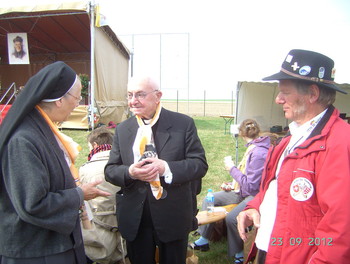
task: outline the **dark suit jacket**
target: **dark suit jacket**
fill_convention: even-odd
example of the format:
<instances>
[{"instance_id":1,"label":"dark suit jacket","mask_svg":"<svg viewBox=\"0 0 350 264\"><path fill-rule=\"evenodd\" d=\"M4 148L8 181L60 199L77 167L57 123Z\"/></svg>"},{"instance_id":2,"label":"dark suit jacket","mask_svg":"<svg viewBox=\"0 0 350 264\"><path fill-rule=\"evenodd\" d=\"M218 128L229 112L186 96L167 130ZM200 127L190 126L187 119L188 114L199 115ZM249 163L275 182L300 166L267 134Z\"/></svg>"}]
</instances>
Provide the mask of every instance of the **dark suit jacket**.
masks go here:
<instances>
[{"instance_id":1,"label":"dark suit jacket","mask_svg":"<svg viewBox=\"0 0 350 264\"><path fill-rule=\"evenodd\" d=\"M159 238L163 242L167 242L185 238L192 229L197 208L195 195L200 192L201 178L205 175L208 168L204 150L198 137L196 128L192 118L185 115L169 111L163 108L158 121L152 128L158 157L168 162L171 171L173 175L172 184L166 184L161 176L161 183L167 192L167 198L156 200L153 196L148 183L132 179L127 170L134 160L132 148L138 128L136 118L132 117L117 126L110 157L105 169L106 180L122 188L122 194L117 195L117 213L119 228L123 237L129 241L133 241L137 234L145 201L149 202L153 223Z\"/></svg>"}]
</instances>

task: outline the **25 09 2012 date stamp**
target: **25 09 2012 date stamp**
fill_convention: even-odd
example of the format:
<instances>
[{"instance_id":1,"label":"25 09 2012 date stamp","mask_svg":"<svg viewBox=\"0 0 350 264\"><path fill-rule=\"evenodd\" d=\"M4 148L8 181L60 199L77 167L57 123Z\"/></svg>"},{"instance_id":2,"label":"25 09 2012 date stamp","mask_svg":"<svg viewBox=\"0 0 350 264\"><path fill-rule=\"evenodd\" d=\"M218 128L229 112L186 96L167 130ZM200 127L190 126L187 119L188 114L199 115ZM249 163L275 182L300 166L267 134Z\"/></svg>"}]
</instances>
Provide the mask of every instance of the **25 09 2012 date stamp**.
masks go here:
<instances>
[{"instance_id":1,"label":"25 09 2012 date stamp","mask_svg":"<svg viewBox=\"0 0 350 264\"><path fill-rule=\"evenodd\" d=\"M271 246L281 246L286 244L284 243L286 243L291 246L299 246L303 245L314 246L332 246L333 239L331 238L326 238L310 237L306 238L296 237L290 237L289 239L285 239L281 237L272 237L270 243Z\"/></svg>"}]
</instances>

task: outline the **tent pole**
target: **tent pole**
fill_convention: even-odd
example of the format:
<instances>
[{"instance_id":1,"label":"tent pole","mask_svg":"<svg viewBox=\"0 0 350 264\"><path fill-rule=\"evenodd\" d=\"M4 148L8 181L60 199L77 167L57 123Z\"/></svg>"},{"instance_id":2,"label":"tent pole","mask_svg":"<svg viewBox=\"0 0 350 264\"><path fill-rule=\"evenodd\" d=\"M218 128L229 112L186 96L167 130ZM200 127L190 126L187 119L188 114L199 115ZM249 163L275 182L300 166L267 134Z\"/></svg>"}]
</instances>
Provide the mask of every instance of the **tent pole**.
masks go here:
<instances>
[{"instance_id":1,"label":"tent pole","mask_svg":"<svg viewBox=\"0 0 350 264\"><path fill-rule=\"evenodd\" d=\"M90 28L91 40L90 38L91 44L91 55L90 78L90 103L89 107L90 113L90 125L92 130L94 130L94 112L95 92L95 56L94 58L95 50L95 1L93 0L90 3Z\"/></svg>"},{"instance_id":2,"label":"tent pole","mask_svg":"<svg viewBox=\"0 0 350 264\"><path fill-rule=\"evenodd\" d=\"M235 122L233 123L238 124L238 109L239 95L239 91L241 86L241 82L239 82L237 83L236 92L236 98L235 113Z\"/></svg>"},{"instance_id":3,"label":"tent pole","mask_svg":"<svg viewBox=\"0 0 350 264\"><path fill-rule=\"evenodd\" d=\"M239 95L239 91L241 86L241 82L239 82L237 83L236 92L236 97L235 114L235 118L234 122L236 126L238 123L238 111ZM234 134L236 146L235 157L235 161L236 167L239 163L238 162L238 134Z\"/></svg>"}]
</instances>

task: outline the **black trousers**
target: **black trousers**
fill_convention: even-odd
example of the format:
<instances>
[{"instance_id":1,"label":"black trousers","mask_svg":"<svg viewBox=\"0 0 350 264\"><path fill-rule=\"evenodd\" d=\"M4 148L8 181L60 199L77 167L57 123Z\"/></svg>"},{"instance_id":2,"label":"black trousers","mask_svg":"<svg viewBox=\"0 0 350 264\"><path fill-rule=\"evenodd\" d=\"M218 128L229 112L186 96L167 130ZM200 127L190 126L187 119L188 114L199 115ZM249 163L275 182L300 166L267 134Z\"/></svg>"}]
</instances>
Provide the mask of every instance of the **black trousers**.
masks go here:
<instances>
[{"instance_id":1,"label":"black trousers","mask_svg":"<svg viewBox=\"0 0 350 264\"><path fill-rule=\"evenodd\" d=\"M262 250L258 250L257 255L257 264L263 264L265 263L266 255L267 252Z\"/></svg>"},{"instance_id":2,"label":"black trousers","mask_svg":"<svg viewBox=\"0 0 350 264\"><path fill-rule=\"evenodd\" d=\"M127 248L128 256L132 264L155 264L155 256L156 246L158 246L159 252L159 264L185 264L186 260L188 240L188 236L180 240L173 241L165 243L159 240L154 228L147 199L144 206L142 218L137 237L134 241L127 241Z\"/></svg>"}]
</instances>

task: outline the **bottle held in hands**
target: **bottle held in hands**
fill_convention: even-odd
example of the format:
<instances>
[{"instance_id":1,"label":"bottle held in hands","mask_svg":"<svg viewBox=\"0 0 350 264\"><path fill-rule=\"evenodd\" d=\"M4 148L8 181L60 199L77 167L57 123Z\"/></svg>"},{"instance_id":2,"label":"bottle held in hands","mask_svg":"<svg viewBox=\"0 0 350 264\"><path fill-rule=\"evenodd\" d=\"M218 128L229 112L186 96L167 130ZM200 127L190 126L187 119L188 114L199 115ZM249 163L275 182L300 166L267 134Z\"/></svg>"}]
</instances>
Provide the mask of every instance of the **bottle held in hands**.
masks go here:
<instances>
[{"instance_id":1,"label":"bottle held in hands","mask_svg":"<svg viewBox=\"0 0 350 264\"><path fill-rule=\"evenodd\" d=\"M223 184L219 187L224 191L228 192L232 191L232 184L229 182L225 182L227 183L221 183Z\"/></svg>"}]
</instances>

